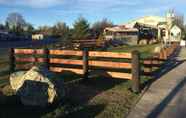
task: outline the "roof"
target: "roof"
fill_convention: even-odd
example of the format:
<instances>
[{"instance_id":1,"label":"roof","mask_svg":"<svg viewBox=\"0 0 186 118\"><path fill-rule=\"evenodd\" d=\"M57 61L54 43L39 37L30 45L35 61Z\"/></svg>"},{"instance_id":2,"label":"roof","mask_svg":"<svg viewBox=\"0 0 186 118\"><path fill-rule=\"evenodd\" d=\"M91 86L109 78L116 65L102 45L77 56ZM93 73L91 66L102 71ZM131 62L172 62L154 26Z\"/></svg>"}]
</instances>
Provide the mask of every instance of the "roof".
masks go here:
<instances>
[{"instance_id":1,"label":"roof","mask_svg":"<svg viewBox=\"0 0 186 118\"><path fill-rule=\"evenodd\" d=\"M166 22L166 18L158 16L145 16L140 18L139 18L128 22L127 25L129 25L133 26L137 23L144 24L152 26L157 27L157 25L161 22Z\"/></svg>"},{"instance_id":2,"label":"roof","mask_svg":"<svg viewBox=\"0 0 186 118\"><path fill-rule=\"evenodd\" d=\"M158 27L153 25L142 23L137 23L139 22L135 23L141 26L152 28L156 28L157 30Z\"/></svg>"},{"instance_id":3,"label":"roof","mask_svg":"<svg viewBox=\"0 0 186 118\"><path fill-rule=\"evenodd\" d=\"M175 30L176 29L181 31L181 28L180 27L176 25L172 25L171 30Z\"/></svg>"},{"instance_id":4,"label":"roof","mask_svg":"<svg viewBox=\"0 0 186 118\"><path fill-rule=\"evenodd\" d=\"M128 28L124 26L117 26L113 27L109 27L104 29L107 30L114 32L137 32L139 30L136 28Z\"/></svg>"}]
</instances>

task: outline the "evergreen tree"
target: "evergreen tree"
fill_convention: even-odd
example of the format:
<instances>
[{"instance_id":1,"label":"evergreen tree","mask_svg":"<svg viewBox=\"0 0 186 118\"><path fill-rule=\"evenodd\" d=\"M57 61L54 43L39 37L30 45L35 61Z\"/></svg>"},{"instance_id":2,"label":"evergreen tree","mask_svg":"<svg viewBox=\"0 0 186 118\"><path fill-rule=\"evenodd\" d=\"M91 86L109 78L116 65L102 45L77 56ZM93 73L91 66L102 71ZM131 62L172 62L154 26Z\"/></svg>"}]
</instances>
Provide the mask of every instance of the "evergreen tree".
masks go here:
<instances>
[{"instance_id":1,"label":"evergreen tree","mask_svg":"<svg viewBox=\"0 0 186 118\"><path fill-rule=\"evenodd\" d=\"M74 26L73 33L72 34L72 38L75 40L84 40L90 37L90 30L88 21L84 18L83 17L79 17L81 18L78 18L77 22L76 20L75 22L73 26Z\"/></svg>"}]
</instances>

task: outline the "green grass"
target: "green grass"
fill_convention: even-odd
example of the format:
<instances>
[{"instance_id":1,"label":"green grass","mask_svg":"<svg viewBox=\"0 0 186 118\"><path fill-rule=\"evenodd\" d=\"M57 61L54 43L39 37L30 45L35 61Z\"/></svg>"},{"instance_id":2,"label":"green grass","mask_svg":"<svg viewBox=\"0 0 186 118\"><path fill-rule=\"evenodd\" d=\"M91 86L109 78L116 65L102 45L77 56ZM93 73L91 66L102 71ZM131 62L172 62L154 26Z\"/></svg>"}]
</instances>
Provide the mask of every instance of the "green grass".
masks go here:
<instances>
[{"instance_id":1,"label":"green grass","mask_svg":"<svg viewBox=\"0 0 186 118\"><path fill-rule=\"evenodd\" d=\"M148 45L142 45L128 46L113 47L112 47L108 49L108 51L119 52L131 52L135 50L139 51L141 53L141 57L144 58L152 55L153 50L154 52L155 47L160 46L160 44L150 44Z\"/></svg>"},{"instance_id":2,"label":"green grass","mask_svg":"<svg viewBox=\"0 0 186 118\"><path fill-rule=\"evenodd\" d=\"M99 118L121 118L126 117L126 116L129 111L131 107L137 99L138 95L131 92L129 89L131 82L123 80L112 79L101 77L100 77L92 79L86 80L82 82L76 86L70 88L69 93L66 98L65 103L63 106L59 106L56 110L45 115L45 116L42 117L45 118L52 116L52 114L58 114L58 116L61 116L69 118L94 118L92 117Z\"/></svg>"}]
</instances>

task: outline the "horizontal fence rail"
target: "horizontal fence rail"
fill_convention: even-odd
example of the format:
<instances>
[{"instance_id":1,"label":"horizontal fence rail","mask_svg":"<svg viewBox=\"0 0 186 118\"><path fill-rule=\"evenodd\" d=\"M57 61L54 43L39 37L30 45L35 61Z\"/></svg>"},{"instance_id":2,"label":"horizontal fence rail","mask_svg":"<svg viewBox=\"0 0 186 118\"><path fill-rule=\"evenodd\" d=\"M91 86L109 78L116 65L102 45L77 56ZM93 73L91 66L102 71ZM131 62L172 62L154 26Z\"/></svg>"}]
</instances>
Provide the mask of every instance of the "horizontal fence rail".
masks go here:
<instances>
[{"instance_id":1,"label":"horizontal fence rail","mask_svg":"<svg viewBox=\"0 0 186 118\"><path fill-rule=\"evenodd\" d=\"M83 56L83 52L81 51L65 50L50 50L49 53L51 55L62 55L75 56Z\"/></svg>"},{"instance_id":2,"label":"horizontal fence rail","mask_svg":"<svg viewBox=\"0 0 186 118\"><path fill-rule=\"evenodd\" d=\"M83 61L82 60L78 60L66 59L65 59L51 58L49 61L49 63L58 64L64 64L77 65L83 65Z\"/></svg>"},{"instance_id":3,"label":"horizontal fence rail","mask_svg":"<svg viewBox=\"0 0 186 118\"><path fill-rule=\"evenodd\" d=\"M109 68L118 68L125 69L123 68L127 69L131 69L132 67L131 63L125 63L117 62L113 62L99 61L89 61L89 65L92 66L102 67Z\"/></svg>"},{"instance_id":4,"label":"horizontal fence rail","mask_svg":"<svg viewBox=\"0 0 186 118\"><path fill-rule=\"evenodd\" d=\"M77 74L83 74L83 70L81 69L68 68L56 67L50 67L50 70L54 72L58 72L59 73L65 71L69 71L73 72Z\"/></svg>"},{"instance_id":5,"label":"horizontal fence rail","mask_svg":"<svg viewBox=\"0 0 186 118\"><path fill-rule=\"evenodd\" d=\"M51 71L59 73L61 73L65 71L69 71L78 74L83 75L85 79L96 75L106 76L114 78L132 80L133 82L132 90L135 92L139 92L140 90L139 80L140 78L140 65L139 52L135 51L131 53L106 52L100 51L89 51L86 47L84 50L80 51L69 50L39 49L11 49L10 52L10 68L12 73L16 70L23 69L28 69L32 67L34 65L39 65L36 63L41 63L45 66Z\"/></svg>"},{"instance_id":6,"label":"horizontal fence rail","mask_svg":"<svg viewBox=\"0 0 186 118\"><path fill-rule=\"evenodd\" d=\"M178 44L172 44L168 47L162 48L159 53L155 53L150 57L144 59L140 59L140 54L138 51L134 51L131 53L112 52L94 51L90 51L86 48L81 51L68 50L40 49L10 49L10 71L13 72L20 69L30 69L34 65L42 64L51 71L58 73L62 73L66 71L72 72L76 74L83 75L85 79L92 77L98 76L98 75L106 77L110 77L114 78L130 80L132 81L132 89L135 93L140 91L140 75L154 76L152 75L159 69L167 62L173 57L178 47ZM142 70L142 74L141 73Z\"/></svg>"},{"instance_id":7,"label":"horizontal fence rail","mask_svg":"<svg viewBox=\"0 0 186 118\"><path fill-rule=\"evenodd\" d=\"M94 51L90 51L89 54L89 56L94 57L104 57L117 58L125 58L128 59L126 58L130 59L132 58L132 57L131 53L121 53L107 52L100 52Z\"/></svg>"},{"instance_id":8,"label":"horizontal fence rail","mask_svg":"<svg viewBox=\"0 0 186 118\"><path fill-rule=\"evenodd\" d=\"M161 67L171 59L171 57L173 57L178 47L179 47L178 44L174 43L172 44L168 47L162 48L159 53L156 53L151 56L152 57L146 58L144 59L142 65L143 63L144 68L143 71L144 75L148 75L152 76L152 75L156 74L157 70L160 69L161 71Z\"/></svg>"}]
</instances>

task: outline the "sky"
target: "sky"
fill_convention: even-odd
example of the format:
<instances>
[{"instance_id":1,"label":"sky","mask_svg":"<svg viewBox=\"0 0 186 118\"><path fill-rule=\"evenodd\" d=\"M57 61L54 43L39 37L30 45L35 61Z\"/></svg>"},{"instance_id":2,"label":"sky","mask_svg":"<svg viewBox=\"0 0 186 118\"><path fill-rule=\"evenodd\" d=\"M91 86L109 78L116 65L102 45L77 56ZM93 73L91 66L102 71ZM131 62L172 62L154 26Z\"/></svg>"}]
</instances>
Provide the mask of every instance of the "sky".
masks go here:
<instances>
[{"instance_id":1,"label":"sky","mask_svg":"<svg viewBox=\"0 0 186 118\"><path fill-rule=\"evenodd\" d=\"M170 9L174 9L178 12L182 14L186 14L186 10L185 8L186 4L186 0L0 0L0 23L4 23L8 14L13 12L17 12L21 14L22 14L26 21L30 23L36 27L44 25L48 25L51 26L59 21L67 23L70 26L72 26L75 20L80 16L82 16L86 18L89 22L90 23L106 18L113 22L115 24L123 24L130 20L149 15L155 15L164 16L167 10Z\"/></svg>"}]
</instances>

